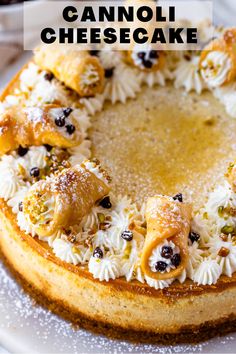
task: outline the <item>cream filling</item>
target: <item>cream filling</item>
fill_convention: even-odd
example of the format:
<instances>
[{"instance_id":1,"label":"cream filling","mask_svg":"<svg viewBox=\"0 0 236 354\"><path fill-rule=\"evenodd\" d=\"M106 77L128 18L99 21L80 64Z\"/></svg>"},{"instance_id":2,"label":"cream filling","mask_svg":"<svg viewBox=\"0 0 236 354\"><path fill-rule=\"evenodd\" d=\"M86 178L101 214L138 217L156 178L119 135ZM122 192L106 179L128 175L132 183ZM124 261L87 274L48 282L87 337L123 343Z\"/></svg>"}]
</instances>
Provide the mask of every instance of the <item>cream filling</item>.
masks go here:
<instances>
[{"instance_id":1,"label":"cream filling","mask_svg":"<svg viewBox=\"0 0 236 354\"><path fill-rule=\"evenodd\" d=\"M180 253L180 249L171 241L166 240L163 242L154 249L149 259L149 265L152 271L154 272L158 272L158 271L155 266L157 262L163 262L167 265L165 270L164 271L160 271L161 273L170 272L171 270L177 268L172 264L171 259L171 257L167 259L161 255L161 250L162 252L163 247L169 247L172 249L173 255L178 254Z\"/></svg>"},{"instance_id":2,"label":"cream filling","mask_svg":"<svg viewBox=\"0 0 236 354\"><path fill-rule=\"evenodd\" d=\"M147 60L151 62L152 66L157 64L159 59L158 58L152 58L150 55L152 48L150 44L147 44L143 45L135 45L135 46L132 52L131 56L135 65L140 68L145 70L145 66L143 65L143 61L146 60L147 62ZM141 58L140 57L140 53L143 53L144 55L143 59Z\"/></svg>"},{"instance_id":3,"label":"cream filling","mask_svg":"<svg viewBox=\"0 0 236 354\"><path fill-rule=\"evenodd\" d=\"M83 88L86 92L86 89L95 85L99 82L100 78L98 73L96 69L93 64L88 64L88 65L85 70L81 76L81 82L82 90Z\"/></svg>"},{"instance_id":4,"label":"cream filling","mask_svg":"<svg viewBox=\"0 0 236 354\"><path fill-rule=\"evenodd\" d=\"M37 205L35 205L35 212L30 213L30 214L23 210L23 213L27 222L31 225L32 229L36 232L37 228L49 225L53 220L55 210L56 200L54 196L53 195L48 198L47 199L47 195L44 195L42 199L38 201Z\"/></svg>"},{"instance_id":5,"label":"cream filling","mask_svg":"<svg viewBox=\"0 0 236 354\"><path fill-rule=\"evenodd\" d=\"M225 83L226 80L229 72L232 68L232 62L230 57L226 53L218 51L213 51L208 54L203 62L202 61L201 68L201 74L204 80L209 87L213 88L218 87Z\"/></svg>"},{"instance_id":6,"label":"cream filling","mask_svg":"<svg viewBox=\"0 0 236 354\"><path fill-rule=\"evenodd\" d=\"M97 163L90 160L85 160L82 165L89 171L94 174L97 178L101 180L105 183L108 184L108 181L106 177L101 169L101 166L97 164Z\"/></svg>"}]
</instances>

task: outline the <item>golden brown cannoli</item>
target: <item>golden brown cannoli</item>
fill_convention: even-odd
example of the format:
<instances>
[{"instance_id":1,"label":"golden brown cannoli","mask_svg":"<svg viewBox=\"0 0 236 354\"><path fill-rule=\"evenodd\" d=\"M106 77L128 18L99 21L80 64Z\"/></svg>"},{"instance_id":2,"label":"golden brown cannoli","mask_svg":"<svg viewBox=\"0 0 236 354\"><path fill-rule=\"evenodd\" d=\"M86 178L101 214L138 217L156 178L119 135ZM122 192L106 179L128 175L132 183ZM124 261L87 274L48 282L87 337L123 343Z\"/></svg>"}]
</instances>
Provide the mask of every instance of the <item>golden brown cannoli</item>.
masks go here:
<instances>
[{"instance_id":1,"label":"golden brown cannoli","mask_svg":"<svg viewBox=\"0 0 236 354\"><path fill-rule=\"evenodd\" d=\"M41 46L35 50L35 54L34 59L37 65L42 69L52 72L56 78L67 86L75 91L81 96L92 96L102 91L104 80L104 70L97 57L90 55L88 51L78 50L71 48L55 46L45 47L47 46Z\"/></svg>"},{"instance_id":2,"label":"golden brown cannoli","mask_svg":"<svg viewBox=\"0 0 236 354\"><path fill-rule=\"evenodd\" d=\"M0 137L0 155L4 154L19 147L20 145L24 147L34 145L38 146L45 144L64 148L76 146L81 142L82 136L78 122L74 115L73 109L69 108L64 108L50 104L51 105L46 105L41 108L35 107L19 108L21 107L13 107L6 110L0 117L0 128L1 132Z\"/></svg>"},{"instance_id":3,"label":"golden brown cannoli","mask_svg":"<svg viewBox=\"0 0 236 354\"><path fill-rule=\"evenodd\" d=\"M100 167L95 165L95 163L89 161L85 163L65 170L58 175L45 180L41 180L33 185L26 196L23 202L23 211L26 218L38 235L42 237L47 236L52 234L60 228L66 228L74 225L78 225L83 217L88 213L97 201L101 199L109 193L108 178L106 174Z\"/></svg>"},{"instance_id":4,"label":"golden brown cannoli","mask_svg":"<svg viewBox=\"0 0 236 354\"><path fill-rule=\"evenodd\" d=\"M158 50L158 46L150 43L150 41L144 44L131 44L131 49L124 52L125 61L141 70L146 71L155 71L160 70L164 67L165 63L165 56L164 51ZM160 28L164 26L163 23L157 23L155 20L156 7L157 5L155 1L147 0L136 0L135 2L132 0L126 0L124 4L127 8L130 6L136 6L135 14L139 7L147 6L152 9L153 13L153 21L143 22L136 20L133 26L131 24L131 29L135 30L137 28L141 27L145 29L149 35L151 37L155 28L156 27Z\"/></svg>"},{"instance_id":5,"label":"golden brown cannoli","mask_svg":"<svg viewBox=\"0 0 236 354\"><path fill-rule=\"evenodd\" d=\"M225 84L230 82L236 78L236 28L232 28L227 30L222 37L216 39L211 42L206 47L202 52L200 58L199 67L203 78L208 85L212 87L217 87Z\"/></svg>"},{"instance_id":6,"label":"golden brown cannoli","mask_svg":"<svg viewBox=\"0 0 236 354\"><path fill-rule=\"evenodd\" d=\"M188 256L188 237L190 229L191 214L192 210L190 205L177 201L172 198L160 195L149 198L147 202L146 211L147 233L141 258L141 267L145 275L157 280L163 280L177 277L186 267Z\"/></svg>"}]
</instances>

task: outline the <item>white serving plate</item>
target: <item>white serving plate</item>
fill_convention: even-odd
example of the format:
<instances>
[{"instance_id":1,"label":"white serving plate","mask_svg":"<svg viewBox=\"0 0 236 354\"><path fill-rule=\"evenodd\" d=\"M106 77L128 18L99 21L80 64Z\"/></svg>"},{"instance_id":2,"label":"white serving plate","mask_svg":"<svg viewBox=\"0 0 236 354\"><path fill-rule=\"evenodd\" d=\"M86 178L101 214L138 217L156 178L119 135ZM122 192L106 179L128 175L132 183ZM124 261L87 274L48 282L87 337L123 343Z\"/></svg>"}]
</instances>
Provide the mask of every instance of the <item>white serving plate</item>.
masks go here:
<instances>
[{"instance_id":1,"label":"white serving plate","mask_svg":"<svg viewBox=\"0 0 236 354\"><path fill-rule=\"evenodd\" d=\"M161 346L153 345L137 345L122 341L111 340L105 337L96 335L81 329L75 329L67 322L57 317L41 307L36 305L32 299L22 291L15 281L7 272L0 262L0 342L6 349L12 353L89 353L158 353L162 354L177 353L235 353L236 343L236 335L231 335L195 345Z\"/></svg>"}]
</instances>

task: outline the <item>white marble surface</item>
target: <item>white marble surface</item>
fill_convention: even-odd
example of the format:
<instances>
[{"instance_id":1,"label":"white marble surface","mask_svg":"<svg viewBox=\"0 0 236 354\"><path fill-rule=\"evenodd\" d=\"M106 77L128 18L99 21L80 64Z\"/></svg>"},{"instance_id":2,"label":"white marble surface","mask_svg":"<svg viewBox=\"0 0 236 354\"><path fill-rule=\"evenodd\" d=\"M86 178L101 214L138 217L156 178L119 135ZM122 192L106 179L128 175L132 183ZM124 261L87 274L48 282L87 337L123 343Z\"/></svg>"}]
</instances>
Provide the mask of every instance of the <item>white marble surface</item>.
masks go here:
<instances>
[{"instance_id":1,"label":"white marble surface","mask_svg":"<svg viewBox=\"0 0 236 354\"><path fill-rule=\"evenodd\" d=\"M235 353L236 343L236 335L230 335L223 338L216 338L210 341L197 345L160 346L152 345L136 345L123 341L115 341L102 336L98 336L84 330L76 330L68 323L40 307L35 305L31 298L22 292L20 288L0 263L0 342L10 353L38 353L42 354L51 353L64 353L108 354L115 353L119 354L128 353L157 353L161 354L194 353Z\"/></svg>"}]
</instances>

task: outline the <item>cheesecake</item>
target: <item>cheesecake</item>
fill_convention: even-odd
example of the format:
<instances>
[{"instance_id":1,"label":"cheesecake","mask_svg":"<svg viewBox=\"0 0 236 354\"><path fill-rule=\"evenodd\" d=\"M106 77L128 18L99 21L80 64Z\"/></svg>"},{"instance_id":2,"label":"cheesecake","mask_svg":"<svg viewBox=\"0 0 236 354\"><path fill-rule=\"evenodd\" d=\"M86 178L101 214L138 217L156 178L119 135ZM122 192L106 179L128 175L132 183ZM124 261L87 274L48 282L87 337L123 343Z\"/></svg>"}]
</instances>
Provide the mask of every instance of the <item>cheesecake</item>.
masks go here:
<instances>
[{"instance_id":1,"label":"cheesecake","mask_svg":"<svg viewBox=\"0 0 236 354\"><path fill-rule=\"evenodd\" d=\"M211 44L212 50L208 48L208 38L202 51L159 52L148 45L131 53L93 50L81 53L74 49L40 47L35 50L34 56L11 81L1 95L0 110L0 247L3 260L23 286L42 305L75 324L111 337L123 338L139 342L152 342L170 344L184 342L196 342L234 331L236 326L236 172L235 157L236 119L236 78L232 39L236 34L235 29L220 30Z\"/></svg>"}]
</instances>

